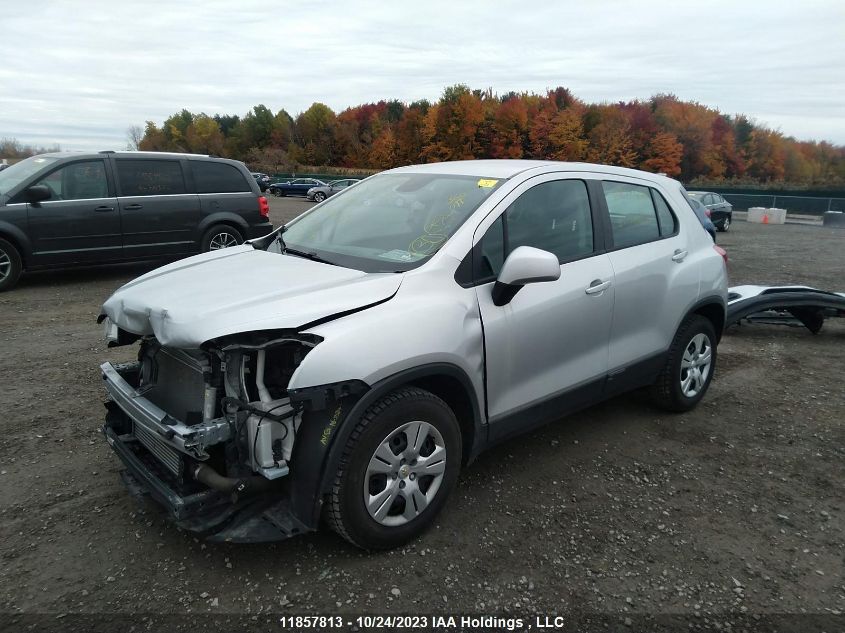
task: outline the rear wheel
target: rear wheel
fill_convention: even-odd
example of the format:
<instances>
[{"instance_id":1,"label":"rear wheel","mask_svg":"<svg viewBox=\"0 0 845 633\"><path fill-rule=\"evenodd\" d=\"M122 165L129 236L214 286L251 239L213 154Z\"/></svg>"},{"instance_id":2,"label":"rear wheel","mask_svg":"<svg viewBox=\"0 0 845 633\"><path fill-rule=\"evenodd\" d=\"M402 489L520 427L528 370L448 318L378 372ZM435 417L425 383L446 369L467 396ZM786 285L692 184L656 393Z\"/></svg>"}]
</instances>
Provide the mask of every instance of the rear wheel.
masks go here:
<instances>
[{"instance_id":1,"label":"rear wheel","mask_svg":"<svg viewBox=\"0 0 845 633\"><path fill-rule=\"evenodd\" d=\"M691 315L683 321L674 338L664 367L651 389L651 396L656 405L667 410L681 412L691 410L702 399L708 388L713 376L716 360L716 336L712 323L701 315Z\"/></svg>"},{"instance_id":2,"label":"rear wheel","mask_svg":"<svg viewBox=\"0 0 845 633\"><path fill-rule=\"evenodd\" d=\"M9 242L0 238L0 292L10 289L16 284L22 271L22 260L20 255L16 248Z\"/></svg>"},{"instance_id":3,"label":"rear wheel","mask_svg":"<svg viewBox=\"0 0 845 633\"><path fill-rule=\"evenodd\" d=\"M324 201L326 198L326 194L322 192L315 192L314 197L315 201L319 203L320 202Z\"/></svg>"},{"instance_id":4,"label":"rear wheel","mask_svg":"<svg viewBox=\"0 0 845 633\"><path fill-rule=\"evenodd\" d=\"M243 243L244 239L242 235L238 230L226 225L217 225L210 228L205 234L202 241L202 248L203 252L236 246Z\"/></svg>"},{"instance_id":5,"label":"rear wheel","mask_svg":"<svg viewBox=\"0 0 845 633\"><path fill-rule=\"evenodd\" d=\"M731 217L727 215L723 221L719 230L723 232L727 232L728 231L731 224Z\"/></svg>"},{"instance_id":6,"label":"rear wheel","mask_svg":"<svg viewBox=\"0 0 845 633\"><path fill-rule=\"evenodd\" d=\"M346 446L336 473L327 509L327 519L333 529L354 545L371 550L396 547L416 537L431 525L458 479L462 453L460 428L454 414L445 402L430 392L415 388L403 388L387 395L367 410L355 427Z\"/></svg>"}]
</instances>

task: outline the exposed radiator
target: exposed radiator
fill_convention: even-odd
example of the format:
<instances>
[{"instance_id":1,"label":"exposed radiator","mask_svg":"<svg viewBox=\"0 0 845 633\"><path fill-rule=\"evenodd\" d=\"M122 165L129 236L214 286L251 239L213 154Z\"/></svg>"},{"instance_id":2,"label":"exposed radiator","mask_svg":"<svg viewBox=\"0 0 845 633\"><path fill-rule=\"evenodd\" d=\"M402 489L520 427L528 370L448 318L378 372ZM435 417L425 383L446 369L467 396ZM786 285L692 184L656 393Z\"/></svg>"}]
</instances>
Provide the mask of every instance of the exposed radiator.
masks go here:
<instances>
[{"instance_id":1,"label":"exposed radiator","mask_svg":"<svg viewBox=\"0 0 845 633\"><path fill-rule=\"evenodd\" d=\"M181 460L180 453L168 445L158 437L156 433L147 429L139 424L134 423L134 436L170 471L178 477L181 473Z\"/></svg>"},{"instance_id":2,"label":"exposed radiator","mask_svg":"<svg viewBox=\"0 0 845 633\"><path fill-rule=\"evenodd\" d=\"M158 350L152 362L155 364L154 385L143 395L180 422L190 424L202 421L205 402L205 385L203 371L210 371L208 360L199 355L192 355L177 349L163 347Z\"/></svg>"}]
</instances>

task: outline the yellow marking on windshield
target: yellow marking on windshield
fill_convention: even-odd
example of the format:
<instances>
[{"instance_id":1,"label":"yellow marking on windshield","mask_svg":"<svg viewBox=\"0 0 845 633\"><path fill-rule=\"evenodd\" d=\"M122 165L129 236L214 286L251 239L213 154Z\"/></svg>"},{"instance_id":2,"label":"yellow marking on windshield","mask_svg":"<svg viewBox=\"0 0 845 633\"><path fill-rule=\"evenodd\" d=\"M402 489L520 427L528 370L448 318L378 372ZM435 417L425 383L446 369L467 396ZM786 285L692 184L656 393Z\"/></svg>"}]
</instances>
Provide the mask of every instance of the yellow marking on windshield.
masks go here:
<instances>
[{"instance_id":1,"label":"yellow marking on windshield","mask_svg":"<svg viewBox=\"0 0 845 633\"><path fill-rule=\"evenodd\" d=\"M481 188L492 188L497 184L498 180L496 179L479 179L477 185Z\"/></svg>"}]
</instances>

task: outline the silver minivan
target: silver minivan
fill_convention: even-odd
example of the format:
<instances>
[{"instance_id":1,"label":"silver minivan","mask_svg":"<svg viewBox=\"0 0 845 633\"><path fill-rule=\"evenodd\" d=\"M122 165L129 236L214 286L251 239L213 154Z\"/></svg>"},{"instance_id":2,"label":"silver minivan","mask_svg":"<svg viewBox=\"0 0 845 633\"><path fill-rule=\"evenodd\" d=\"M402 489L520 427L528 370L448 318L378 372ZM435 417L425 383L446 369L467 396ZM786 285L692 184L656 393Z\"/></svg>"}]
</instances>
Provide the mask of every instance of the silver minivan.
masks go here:
<instances>
[{"instance_id":1,"label":"silver minivan","mask_svg":"<svg viewBox=\"0 0 845 633\"><path fill-rule=\"evenodd\" d=\"M464 467L489 446L630 389L647 388L656 404L671 411L688 411L702 399L713 377L727 298L726 261L694 214L679 183L661 175L599 165L537 161L483 160L402 167L373 176L326 200L268 236L222 251L200 255L154 270L119 289L104 303L101 316L112 344L140 344L138 363L101 366L110 399L104 434L126 467L124 478L132 492L154 497L178 524L214 540L253 541L280 539L317 528L322 520L350 542L367 549L391 548L412 539L433 522Z\"/></svg>"}]
</instances>

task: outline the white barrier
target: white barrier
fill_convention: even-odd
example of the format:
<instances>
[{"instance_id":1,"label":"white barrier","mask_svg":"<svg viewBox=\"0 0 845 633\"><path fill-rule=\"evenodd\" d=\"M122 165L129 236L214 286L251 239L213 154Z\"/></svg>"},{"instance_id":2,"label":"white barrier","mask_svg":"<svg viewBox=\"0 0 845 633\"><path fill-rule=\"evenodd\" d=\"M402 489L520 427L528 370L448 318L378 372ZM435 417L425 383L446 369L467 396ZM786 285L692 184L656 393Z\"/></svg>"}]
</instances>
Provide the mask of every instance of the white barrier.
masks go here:
<instances>
[{"instance_id":1,"label":"white barrier","mask_svg":"<svg viewBox=\"0 0 845 633\"><path fill-rule=\"evenodd\" d=\"M786 220L786 209L773 208L753 207L747 211L747 221L750 222L768 224L785 224Z\"/></svg>"}]
</instances>

